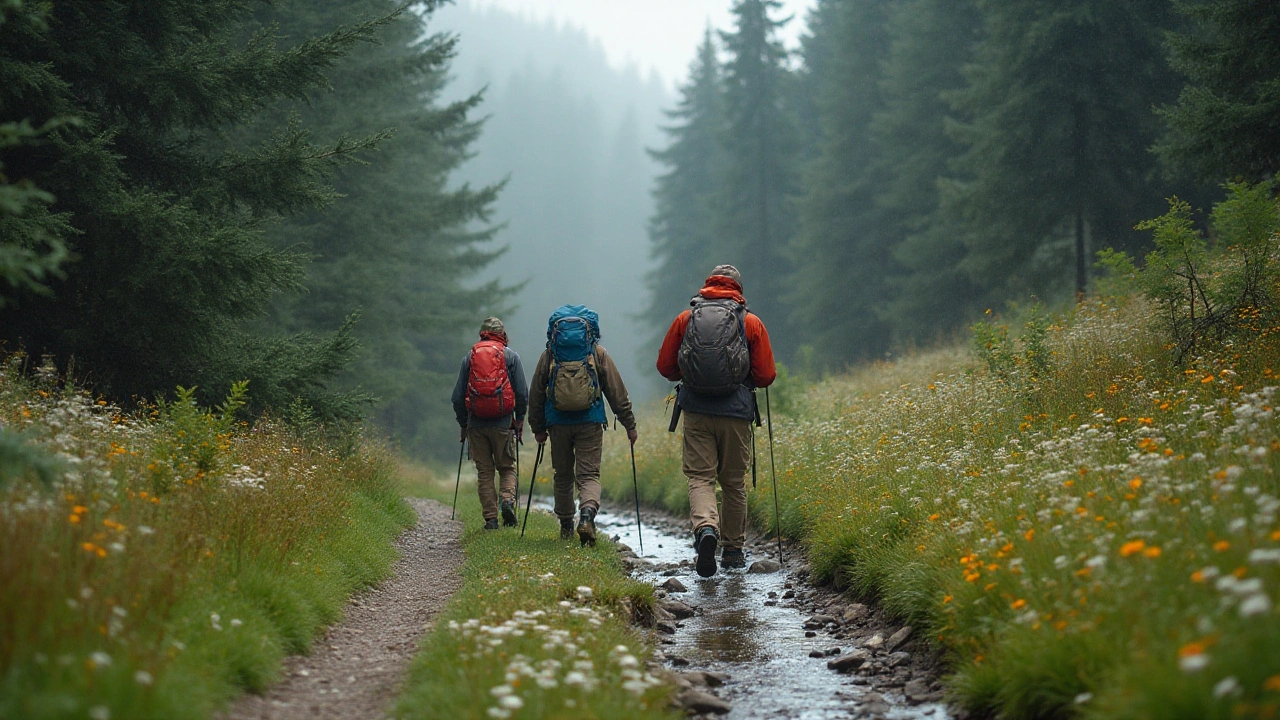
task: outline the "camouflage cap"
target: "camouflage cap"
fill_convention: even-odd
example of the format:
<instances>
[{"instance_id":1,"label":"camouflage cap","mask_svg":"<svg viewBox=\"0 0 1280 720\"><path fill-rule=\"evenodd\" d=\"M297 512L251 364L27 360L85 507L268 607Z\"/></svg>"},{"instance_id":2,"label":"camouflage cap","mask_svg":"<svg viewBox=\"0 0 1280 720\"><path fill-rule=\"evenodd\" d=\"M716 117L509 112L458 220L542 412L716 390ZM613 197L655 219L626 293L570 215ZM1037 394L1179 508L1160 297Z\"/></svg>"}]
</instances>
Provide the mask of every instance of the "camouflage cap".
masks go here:
<instances>
[{"instance_id":1,"label":"camouflage cap","mask_svg":"<svg viewBox=\"0 0 1280 720\"><path fill-rule=\"evenodd\" d=\"M495 317L487 317L482 323L480 329L480 333L490 333L505 334L505 327L501 320Z\"/></svg>"},{"instance_id":2,"label":"camouflage cap","mask_svg":"<svg viewBox=\"0 0 1280 720\"><path fill-rule=\"evenodd\" d=\"M735 266L727 264L723 264L715 267L711 272L711 276L723 276L731 278L741 286L741 277L739 271Z\"/></svg>"}]
</instances>

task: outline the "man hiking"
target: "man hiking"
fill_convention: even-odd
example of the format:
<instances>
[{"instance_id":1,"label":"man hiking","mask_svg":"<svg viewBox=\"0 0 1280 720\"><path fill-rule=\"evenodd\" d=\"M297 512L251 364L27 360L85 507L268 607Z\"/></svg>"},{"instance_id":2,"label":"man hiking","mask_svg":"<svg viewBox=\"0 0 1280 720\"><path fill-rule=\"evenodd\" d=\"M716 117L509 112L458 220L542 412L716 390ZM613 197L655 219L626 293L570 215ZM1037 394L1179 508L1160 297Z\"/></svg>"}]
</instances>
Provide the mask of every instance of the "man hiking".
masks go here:
<instances>
[{"instance_id":1,"label":"man hiking","mask_svg":"<svg viewBox=\"0 0 1280 720\"><path fill-rule=\"evenodd\" d=\"M573 536L574 486L578 494L579 522L576 531L583 546L594 546L596 539L595 517L600 507L601 487L599 480L603 438L606 421L604 403L606 399L633 446L638 436L635 418L626 388L615 365L604 347L598 344L600 333L597 314L582 305L566 305L556 310L548 321L547 346L539 359L531 380L529 420L536 441L540 444L550 438L554 481L554 510L560 521L560 537L567 540Z\"/></svg>"},{"instance_id":2,"label":"man hiking","mask_svg":"<svg viewBox=\"0 0 1280 720\"><path fill-rule=\"evenodd\" d=\"M770 386L777 376L768 333L762 321L747 309L738 270L730 264L715 267L702 288L691 301L691 309L683 311L668 328L657 361L657 370L670 381L680 381L676 408L684 417L682 469L688 480L690 511L696 554L696 572L705 578L716 574L715 553L718 543L722 543L721 568L745 567L744 545L747 520L745 477L751 461L752 423L758 416L753 389ZM715 487L718 480L723 493L723 513L718 512Z\"/></svg>"},{"instance_id":3,"label":"man hiking","mask_svg":"<svg viewBox=\"0 0 1280 720\"><path fill-rule=\"evenodd\" d=\"M499 511L505 526L517 526L516 503L518 482L514 462L516 443L521 440L528 401L528 392L519 355L507 345L507 336L503 323L497 317L489 317L480 325L480 339L464 357L452 397L456 418L461 428L461 442L470 441L470 456L476 467L478 478L478 493L486 530L497 530ZM495 471L499 478L499 491L495 493Z\"/></svg>"}]
</instances>

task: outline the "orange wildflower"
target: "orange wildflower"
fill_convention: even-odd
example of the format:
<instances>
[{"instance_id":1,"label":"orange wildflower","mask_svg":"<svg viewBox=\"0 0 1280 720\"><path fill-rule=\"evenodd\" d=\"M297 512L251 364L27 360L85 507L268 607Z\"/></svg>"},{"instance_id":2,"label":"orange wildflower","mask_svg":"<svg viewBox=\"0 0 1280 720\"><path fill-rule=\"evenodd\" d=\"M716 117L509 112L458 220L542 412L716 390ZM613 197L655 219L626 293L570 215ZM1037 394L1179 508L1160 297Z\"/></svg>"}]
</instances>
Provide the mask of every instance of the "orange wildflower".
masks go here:
<instances>
[{"instance_id":1,"label":"orange wildflower","mask_svg":"<svg viewBox=\"0 0 1280 720\"><path fill-rule=\"evenodd\" d=\"M1213 549L1218 552L1224 552L1230 549L1230 543L1225 540L1221 540L1213 544Z\"/></svg>"},{"instance_id":2,"label":"orange wildflower","mask_svg":"<svg viewBox=\"0 0 1280 720\"><path fill-rule=\"evenodd\" d=\"M1023 599L1016 599L1011 605L1012 610L1019 610L1026 606L1027 602Z\"/></svg>"},{"instance_id":3,"label":"orange wildflower","mask_svg":"<svg viewBox=\"0 0 1280 720\"><path fill-rule=\"evenodd\" d=\"M1120 547L1120 555L1123 557L1129 557L1135 554L1143 551L1146 546L1145 541L1140 539L1127 542Z\"/></svg>"}]
</instances>

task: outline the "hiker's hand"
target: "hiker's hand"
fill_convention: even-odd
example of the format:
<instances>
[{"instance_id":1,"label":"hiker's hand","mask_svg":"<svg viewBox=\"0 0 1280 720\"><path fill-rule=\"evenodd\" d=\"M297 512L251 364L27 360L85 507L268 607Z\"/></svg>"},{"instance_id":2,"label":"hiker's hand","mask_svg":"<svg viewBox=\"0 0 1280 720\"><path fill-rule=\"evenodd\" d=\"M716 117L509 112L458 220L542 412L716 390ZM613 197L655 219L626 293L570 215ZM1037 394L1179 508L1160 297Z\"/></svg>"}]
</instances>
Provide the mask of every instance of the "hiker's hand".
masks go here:
<instances>
[{"instance_id":1,"label":"hiker's hand","mask_svg":"<svg viewBox=\"0 0 1280 720\"><path fill-rule=\"evenodd\" d=\"M536 443L540 445L545 443L547 441L548 435L545 431L540 433L535 433L534 436Z\"/></svg>"},{"instance_id":2,"label":"hiker's hand","mask_svg":"<svg viewBox=\"0 0 1280 720\"><path fill-rule=\"evenodd\" d=\"M463 426L460 430L460 443L465 442L467 435L467 428Z\"/></svg>"},{"instance_id":3,"label":"hiker's hand","mask_svg":"<svg viewBox=\"0 0 1280 720\"><path fill-rule=\"evenodd\" d=\"M628 428L627 431L627 436L629 440L631 445L634 446L638 438L638 430L635 428Z\"/></svg>"},{"instance_id":4,"label":"hiker's hand","mask_svg":"<svg viewBox=\"0 0 1280 720\"><path fill-rule=\"evenodd\" d=\"M524 420L514 420L513 423L512 428L518 442L522 443L523 436Z\"/></svg>"}]
</instances>

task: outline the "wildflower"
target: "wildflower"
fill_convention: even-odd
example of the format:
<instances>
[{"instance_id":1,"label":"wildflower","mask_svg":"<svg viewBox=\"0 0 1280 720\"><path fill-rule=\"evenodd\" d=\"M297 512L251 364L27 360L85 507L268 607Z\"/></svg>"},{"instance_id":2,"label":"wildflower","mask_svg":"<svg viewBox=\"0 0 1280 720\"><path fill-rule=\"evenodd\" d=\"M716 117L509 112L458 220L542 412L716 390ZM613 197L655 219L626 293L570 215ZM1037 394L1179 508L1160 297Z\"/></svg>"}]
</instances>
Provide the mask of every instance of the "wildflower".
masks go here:
<instances>
[{"instance_id":1,"label":"wildflower","mask_svg":"<svg viewBox=\"0 0 1280 720\"><path fill-rule=\"evenodd\" d=\"M1202 670L1208 666L1210 660L1207 654L1199 653L1200 654L1189 655L1179 658L1178 663L1179 668L1185 673L1193 673Z\"/></svg>"},{"instance_id":2,"label":"wildflower","mask_svg":"<svg viewBox=\"0 0 1280 720\"><path fill-rule=\"evenodd\" d=\"M1073 700L1074 704L1083 704L1088 702L1093 699L1093 694L1088 692L1084 692L1086 693L1081 693L1075 696Z\"/></svg>"},{"instance_id":3,"label":"wildflower","mask_svg":"<svg viewBox=\"0 0 1280 720\"><path fill-rule=\"evenodd\" d=\"M1141 477L1135 476L1129 483L1130 488L1135 491L1141 487L1143 483Z\"/></svg>"},{"instance_id":4,"label":"wildflower","mask_svg":"<svg viewBox=\"0 0 1280 720\"><path fill-rule=\"evenodd\" d=\"M1214 685L1213 690L1213 694L1215 698L1222 698L1231 695L1239 694L1241 690L1238 680L1233 676L1228 676Z\"/></svg>"},{"instance_id":5,"label":"wildflower","mask_svg":"<svg viewBox=\"0 0 1280 720\"><path fill-rule=\"evenodd\" d=\"M1143 551L1146 546L1145 541L1140 539L1127 542L1120 547L1120 555L1126 558Z\"/></svg>"},{"instance_id":6,"label":"wildflower","mask_svg":"<svg viewBox=\"0 0 1280 720\"><path fill-rule=\"evenodd\" d=\"M1160 547L1156 546L1146 548L1143 552L1144 556L1151 558L1155 558L1160 556L1162 551Z\"/></svg>"},{"instance_id":7,"label":"wildflower","mask_svg":"<svg viewBox=\"0 0 1280 720\"><path fill-rule=\"evenodd\" d=\"M1224 552L1230 549L1230 543L1225 540L1221 540L1214 543L1213 548L1216 552Z\"/></svg>"},{"instance_id":8,"label":"wildflower","mask_svg":"<svg viewBox=\"0 0 1280 720\"><path fill-rule=\"evenodd\" d=\"M1280 674L1269 676L1264 682L1263 687L1264 690L1273 691L1280 691Z\"/></svg>"},{"instance_id":9,"label":"wildflower","mask_svg":"<svg viewBox=\"0 0 1280 720\"><path fill-rule=\"evenodd\" d=\"M1270 613L1272 608L1272 603L1268 595L1259 593L1251 595L1241 602L1238 610L1241 617L1247 618Z\"/></svg>"},{"instance_id":10,"label":"wildflower","mask_svg":"<svg viewBox=\"0 0 1280 720\"><path fill-rule=\"evenodd\" d=\"M94 651L89 657L90 668L107 667L112 664L112 657L103 651Z\"/></svg>"},{"instance_id":11,"label":"wildflower","mask_svg":"<svg viewBox=\"0 0 1280 720\"><path fill-rule=\"evenodd\" d=\"M1025 607L1027 603L1024 599L1019 598L1010 605L1013 610L1019 610Z\"/></svg>"},{"instance_id":12,"label":"wildflower","mask_svg":"<svg viewBox=\"0 0 1280 720\"><path fill-rule=\"evenodd\" d=\"M153 676L148 672L144 670L139 670L134 673L134 679L137 684L145 686L149 686L153 684L154 680Z\"/></svg>"}]
</instances>

